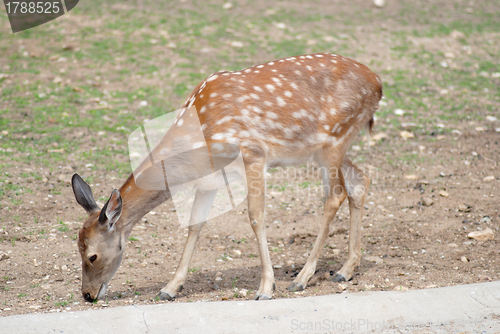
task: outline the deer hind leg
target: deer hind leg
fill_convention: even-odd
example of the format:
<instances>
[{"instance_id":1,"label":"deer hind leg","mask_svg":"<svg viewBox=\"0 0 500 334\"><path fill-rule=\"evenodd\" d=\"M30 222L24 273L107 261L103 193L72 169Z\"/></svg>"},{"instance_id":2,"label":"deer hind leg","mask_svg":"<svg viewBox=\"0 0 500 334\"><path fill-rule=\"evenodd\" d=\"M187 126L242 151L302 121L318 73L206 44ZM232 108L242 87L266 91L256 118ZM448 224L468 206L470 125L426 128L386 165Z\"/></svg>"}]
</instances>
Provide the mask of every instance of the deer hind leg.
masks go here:
<instances>
[{"instance_id":1,"label":"deer hind leg","mask_svg":"<svg viewBox=\"0 0 500 334\"><path fill-rule=\"evenodd\" d=\"M333 150L332 150L327 158L331 159L325 159L328 163L322 169L327 170L324 174L324 181L326 192L324 215L321 224L319 232L310 255L304 267L288 288L289 291L301 291L305 288L310 278L314 275L319 257L328 235L329 227L333 221L340 206L346 197L346 192L344 188L344 182L342 174L339 167L338 158Z\"/></svg>"},{"instance_id":2,"label":"deer hind leg","mask_svg":"<svg viewBox=\"0 0 500 334\"><path fill-rule=\"evenodd\" d=\"M248 187L248 208L251 227L255 233L258 245L261 262L262 273L259 288L255 296L255 300L264 300L271 299L275 285L274 274L268 248L265 227L265 179L264 175L265 163L263 160L246 165L246 171Z\"/></svg>"},{"instance_id":3,"label":"deer hind leg","mask_svg":"<svg viewBox=\"0 0 500 334\"><path fill-rule=\"evenodd\" d=\"M213 202L217 193L217 189L205 191L197 190L191 212L190 220L190 224L188 228L188 237L177 269L172 279L158 294L159 299L164 300L174 300L177 292L181 291L186 280L189 264L198 238L209 212Z\"/></svg>"},{"instance_id":4,"label":"deer hind leg","mask_svg":"<svg viewBox=\"0 0 500 334\"><path fill-rule=\"evenodd\" d=\"M333 276L333 281L347 281L351 279L355 268L359 265L361 257L361 226L363 213L364 203L367 193L370 181L368 176L360 169L346 156L343 163L342 171L345 181L346 188L349 201L350 217L349 243L348 250L348 259L340 270Z\"/></svg>"}]
</instances>

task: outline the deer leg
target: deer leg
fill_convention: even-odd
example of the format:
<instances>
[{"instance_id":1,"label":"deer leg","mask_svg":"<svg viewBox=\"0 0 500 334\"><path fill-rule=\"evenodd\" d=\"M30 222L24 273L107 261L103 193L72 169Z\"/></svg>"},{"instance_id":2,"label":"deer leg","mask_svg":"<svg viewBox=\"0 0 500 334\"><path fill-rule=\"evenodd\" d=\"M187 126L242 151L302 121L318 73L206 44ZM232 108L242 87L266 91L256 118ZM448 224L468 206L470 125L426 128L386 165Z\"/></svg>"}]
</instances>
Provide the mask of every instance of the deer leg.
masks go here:
<instances>
[{"instance_id":1,"label":"deer leg","mask_svg":"<svg viewBox=\"0 0 500 334\"><path fill-rule=\"evenodd\" d=\"M265 227L265 165L264 160L250 164L246 164L248 189L248 207L250 223L256 237L258 245L262 271L261 276L261 280L258 291L255 296L255 300L266 300L272 298L272 292L275 288L274 274L268 248Z\"/></svg>"},{"instance_id":2,"label":"deer leg","mask_svg":"<svg viewBox=\"0 0 500 334\"><path fill-rule=\"evenodd\" d=\"M158 294L159 299L164 300L174 300L177 292L181 292L187 276L189 263L191 259L198 238L207 216L217 193L217 189L205 191L197 190L191 212L190 223L188 229L188 235L179 264L173 278L170 281Z\"/></svg>"},{"instance_id":3,"label":"deer leg","mask_svg":"<svg viewBox=\"0 0 500 334\"><path fill-rule=\"evenodd\" d=\"M305 289L308 281L314 274L321 251L328 235L329 226L333 221L340 206L347 196L344 187L342 174L337 167L333 175L330 170L326 171L331 175L329 175L328 186L325 186L328 192L325 201L325 206L323 219L321 223L320 229L316 240L310 255L304 267L288 288L289 291L300 291Z\"/></svg>"},{"instance_id":4,"label":"deer leg","mask_svg":"<svg viewBox=\"0 0 500 334\"><path fill-rule=\"evenodd\" d=\"M367 193L370 181L368 176L360 169L346 156L342 168L342 173L344 176L348 199L349 199L350 219L348 258L342 268L334 275L333 280L338 282L343 281L347 281L351 279L355 268L359 265L361 257L361 226L363 213L364 203Z\"/></svg>"}]
</instances>

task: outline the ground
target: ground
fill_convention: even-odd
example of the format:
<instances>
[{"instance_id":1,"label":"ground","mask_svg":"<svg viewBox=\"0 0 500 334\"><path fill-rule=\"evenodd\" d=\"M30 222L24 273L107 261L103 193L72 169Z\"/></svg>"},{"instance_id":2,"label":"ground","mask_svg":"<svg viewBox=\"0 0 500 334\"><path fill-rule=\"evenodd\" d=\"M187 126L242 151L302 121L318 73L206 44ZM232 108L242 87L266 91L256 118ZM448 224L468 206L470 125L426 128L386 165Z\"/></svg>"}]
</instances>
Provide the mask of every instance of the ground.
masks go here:
<instances>
[{"instance_id":1,"label":"ground","mask_svg":"<svg viewBox=\"0 0 500 334\"><path fill-rule=\"evenodd\" d=\"M135 227L128 242L123 263L111 281L106 299L93 304L84 302L80 294L81 264L75 238L86 216L83 209L75 202L69 182L75 171L91 184L95 197L103 205L114 188L118 188L131 171L127 148L128 135L145 121L176 109L191 90L210 73L223 69L234 70L284 57L315 52L333 52L354 58L378 73L384 83L384 100L377 114L373 138L361 134L347 153L355 163L370 172L371 182L363 220L363 258L351 281L339 284L328 280L330 273L339 269L347 257L348 211L344 203L336 219L334 235L328 239L313 279L305 291L293 293L285 289L304 264L314 242L323 209L318 178L312 173L298 175L278 169L269 170L267 201L267 234L277 282L276 299L372 290L419 289L497 280L500 272L499 243L500 63L500 6L499 2L446 1L387 1L385 8L377 8L369 1L269 1L233 1L230 6L219 1L181 2L163 5L150 1L83 1L68 14L45 25L12 35L4 10L0 15L0 316L37 312L71 311L139 303L157 303L155 295L172 277L188 232L179 225L170 201L152 211ZM190 266L189 278L175 302L252 299L260 281L260 263L256 242L248 221L245 203L236 209L210 221L203 230ZM476 241L467 237L470 232L489 228L496 234L494 240Z\"/></svg>"}]
</instances>

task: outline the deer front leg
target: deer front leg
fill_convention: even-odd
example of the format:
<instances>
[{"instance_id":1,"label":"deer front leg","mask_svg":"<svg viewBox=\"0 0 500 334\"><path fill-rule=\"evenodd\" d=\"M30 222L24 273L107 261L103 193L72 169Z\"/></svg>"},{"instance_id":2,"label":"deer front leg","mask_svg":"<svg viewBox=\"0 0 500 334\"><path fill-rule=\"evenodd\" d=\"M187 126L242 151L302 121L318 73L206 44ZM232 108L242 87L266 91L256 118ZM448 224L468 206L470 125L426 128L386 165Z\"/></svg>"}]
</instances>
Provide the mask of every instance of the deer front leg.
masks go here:
<instances>
[{"instance_id":1,"label":"deer front leg","mask_svg":"<svg viewBox=\"0 0 500 334\"><path fill-rule=\"evenodd\" d=\"M299 291L304 290L310 278L314 275L319 257L328 235L328 227L333 221L340 206L346 197L345 191L342 182L341 174L340 177L335 179L330 179L328 190L330 194L326 197L324 214L319 233L316 240L310 255L304 267L288 288L289 291Z\"/></svg>"},{"instance_id":2,"label":"deer front leg","mask_svg":"<svg viewBox=\"0 0 500 334\"><path fill-rule=\"evenodd\" d=\"M181 292L187 276L189 263L191 259L197 241L202 228L217 193L217 189L214 190L205 191L197 190L190 217L190 224L188 228L188 237L177 269L171 281L159 292L158 296L160 300L174 300L177 292ZM203 223L197 223L201 221Z\"/></svg>"},{"instance_id":3,"label":"deer front leg","mask_svg":"<svg viewBox=\"0 0 500 334\"><path fill-rule=\"evenodd\" d=\"M333 280L337 282L350 280L356 267L359 265L361 257L361 227L363 212L365 198L367 193L370 181L368 176L360 169L346 156L342 168L342 173L344 177L349 202L350 216L349 243L348 250L348 259L340 270L334 275Z\"/></svg>"},{"instance_id":4,"label":"deer front leg","mask_svg":"<svg viewBox=\"0 0 500 334\"><path fill-rule=\"evenodd\" d=\"M265 185L264 170L265 166L264 162L259 162L250 165L247 169L248 197L248 208L251 227L255 233L258 245L261 262L262 271L261 276L261 281L256 295L254 300L266 300L272 298L272 292L275 288L274 274L268 248L265 227Z\"/></svg>"}]
</instances>

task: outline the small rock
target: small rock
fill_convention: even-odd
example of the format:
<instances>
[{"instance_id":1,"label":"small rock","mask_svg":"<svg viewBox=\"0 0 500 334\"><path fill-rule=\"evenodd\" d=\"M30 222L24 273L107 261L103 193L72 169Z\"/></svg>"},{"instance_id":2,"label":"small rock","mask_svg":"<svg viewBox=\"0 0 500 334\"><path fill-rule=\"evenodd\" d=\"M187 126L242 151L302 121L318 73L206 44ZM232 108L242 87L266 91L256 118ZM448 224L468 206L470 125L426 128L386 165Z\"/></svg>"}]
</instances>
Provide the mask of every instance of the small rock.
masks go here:
<instances>
[{"instance_id":1,"label":"small rock","mask_svg":"<svg viewBox=\"0 0 500 334\"><path fill-rule=\"evenodd\" d=\"M451 243L447 245L448 247L453 248L457 248L458 246L458 245L454 243Z\"/></svg>"},{"instance_id":2,"label":"small rock","mask_svg":"<svg viewBox=\"0 0 500 334\"><path fill-rule=\"evenodd\" d=\"M52 82L55 84L61 83L63 80L61 77L55 77Z\"/></svg>"},{"instance_id":3,"label":"small rock","mask_svg":"<svg viewBox=\"0 0 500 334\"><path fill-rule=\"evenodd\" d=\"M484 229L486 230L480 231L475 231L468 234L468 238L470 238L478 241L482 241L493 240L494 238L494 233L492 229L488 228Z\"/></svg>"},{"instance_id":4,"label":"small rock","mask_svg":"<svg viewBox=\"0 0 500 334\"><path fill-rule=\"evenodd\" d=\"M376 264L383 263L383 259L377 256L368 256L364 258L364 259L368 261L375 262Z\"/></svg>"},{"instance_id":5,"label":"small rock","mask_svg":"<svg viewBox=\"0 0 500 334\"><path fill-rule=\"evenodd\" d=\"M341 250L339 249L332 249L331 251L332 255L336 256L340 255Z\"/></svg>"},{"instance_id":6,"label":"small rock","mask_svg":"<svg viewBox=\"0 0 500 334\"><path fill-rule=\"evenodd\" d=\"M455 57L454 53L450 52L445 52L445 54L444 54L446 58L450 59L454 59Z\"/></svg>"},{"instance_id":7,"label":"small rock","mask_svg":"<svg viewBox=\"0 0 500 334\"><path fill-rule=\"evenodd\" d=\"M226 3L221 7L224 9L231 9L233 6L233 4L229 2L227 3Z\"/></svg>"},{"instance_id":8,"label":"small rock","mask_svg":"<svg viewBox=\"0 0 500 334\"><path fill-rule=\"evenodd\" d=\"M230 44L231 46L239 48L243 47L245 45L242 42L238 41L232 41Z\"/></svg>"},{"instance_id":9,"label":"small rock","mask_svg":"<svg viewBox=\"0 0 500 334\"><path fill-rule=\"evenodd\" d=\"M422 204L425 206L429 206L433 204L434 202L432 198L428 197L423 197L421 200Z\"/></svg>"},{"instance_id":10,"label":"small rock","mask_svg":"<svg viewBox=\"0 0 500 334\"><path fill-rule=\"evenodd\" d=\"M69 270L68 269L67 265L62 265L61 268L61 270L65 271Z\"/></svg>"},{"instance_id":11,"label":"small rock","mask_svg":"<svg viewBox=\"0 0 500 334\"><path fill-rule=\"evenodd\" d=\"M347 289L348 288L347 284L341 283L337 285L339 286L338 287L343 291Z\"/></svg>"},{"instance_id":12,"label":"small rock","mask_svg":"<svg viewBox=\"0 0 500 334\"><path fill-rule=\"evenodd\" d=\"M373 135L372 139L376 141L380 141L381 140L389 138L387 134L383 132L380 132Z\"/></svg>"},{"instance_id":13,"label":"small rock","mask_svg":"<svg viewBox=\"0 0 500 334\"><path fill-rule=\"evenodd\" d=\"M373 2L375 6L379 8L383 8L385 5L385 0L374 0Z\"/></svg>"},{"instance_id":14,"label":"small rock","mask_svg":"<svg viewBox=\"0 0 500 334\"><path fill-rule=\"evenodd\" d=\"M232 251L235 257L240 257L242 254L241 250L234 249L233 251Z\"/></svg>"},{"instance_id":15,"label":"small rock","mask_svg":"<svg viewBox=\"0 0 500 334\"><path fill-rule=\"evenodd\" d=\"M401 131L400 134L401 137L405 140L416 137L414 135L414 134L408 131Z\"/></svg>"},{"instance_id":16,"label":"small rock","mask_svg":"<svg viewBox=\"0 0 500 334\"><path fill-rule=\"evenodd\" d=\"M488 176L483 178L483 182L489 182L495 180L495 176Z\"/></svg>"},{"instance_id":17,"label":"small rock","mask_svg":"<svg viewBox=\"0 0 500 334\"><path fill-rule=\"evenodd\" d=\"M459 31L455 30L453 30L450 35L452 38L457 39L461 39L465 38L465 34Z\"/></svg>"},{"instance_id":18,"label":"small rock","mask_svg":"<svg viewBox=\"0 0 500 334\"><path fill-rule=\"evenodd\" d=\"M139 103L139 107L146 107L148 104L148 102L146 101L142 101Z\"/></svg>"},{"instance_id":19,"label":"small rock","mask_svg":"<svg viewBox=\"0 0 500 334\"><path fill-rule=\"evenodd\" d=\"M65 182L67 178L66 175L62 174L61 173L58 177L58 180L61 182Z\"/></svg>"},{"instance_id":20,"label":"small rock","mask_svg":"<svg viewBox=\"0 0 500 334\"><path fill-rule=\"evenodd\" d=\"M493 116L486 116L486 119L491 122L494 122L498 120L497 117Z\"/></svg>"},{"instance_id":21,"label":"small rock","mask_svg":"<svg viewBox=\"0 0 500 334\"><path fill-rule=\"evenodd\" d=\"M463 204L459 204L458 207L458 211L466 212L470 212L471 211L471 207L467 205Z\"/></svg>"},{"instance_id":22,"label":"small rock","mask_svg":"<svg viewBox=\"0 0 500 334\"><path fill-rule=\"evenodd\" d=\"M222 281L222 278L221 277L217 277L216 276L215 281Z\"/></svg>"},{"instance_id":23,"label":"small rock","mask_svg":"<svg viewBox=\"0 0 500 334\"><path fill-rule=\"evenodd\" d=\"M7 253L0 251L0 261L4 260L9 259L9 255Z\"/></svg>"},{"instance_id":24,"label":"small rock","mask_svg":"<svg viewBox=\"0 0 500 334\"><path fill-rule=\"evenodd\" d=\"M395 109L394 112L395 115L402 116L406 113L404 110L400 109Z\"/></svg>"},{"instance_id":25,"label":"small rock","mask_svg":"<svg viewBox=\"0 0 500 334\"><path fill-rule=\"evenodd\" d=\"M449 195L449 193L443 190L439 192L439 195L443 197L448 197Z\"/></svg>"},{"instance_id":26,"label":"small rock","mask_svg":"<svg viewBox=\"0 0 500 334\"><path fill-rule=\"evenodd\" d=\"M461 259L462 262L467 263L469 260L466 258L468 257L462 256Z\"/></svg>"},{"instance_id":27,"label":"small rock","mask_svg":"<svg viewBox=\"0 0 500 334\"><path fill-rule=\"evenodd\" d=\"M498 133L500 133L500 126L499 128L495 128L495 131Z\"/></svg>"},{"instance_id":28,"label":"small rock","mask_svg":"<svg viewBox=\"0 0 500 334\"><path fill-rule=\"evenodd\" d=\"M409 290L408 287L399 285L400 286L396 286L394 289L394 291L404 291Z\"/></svg>"},{"instance_id":29,"label":"small rock","mask_svg":"<svg viewBox=\"0 0 500 334\"><path fill-rule=\"evenodd\" d=\"M416 175L412 174L410 175L405 175L404 178L410 180L418 180L419 177Z\"/></svg>"},{"instance_id":30,"label":"small rock","mask_svg":"<svg viewBox=\"0 0 500 334\"><path fill-rule=\"evenodd\" d=\"M482 223L489 223L491 222L491 218L488 216L483 217L480 221Z\"/></svg>"},{"instance_id":31,"label":"small rock","mask_svg":"<svg viewBox=\"0 0 500 334\"><path fill-rule=\"evenodd\" d=\"M240 294L238 295L246 296L248 292L248 290L246 289L241 289L238 293Z\"/></svg>"},{"instance_id":32,"label":"small rock","mask_svg":"<svg viewBox=\"0 0 500 334\"><path fill-rule=\"evenodd\" d=\"M478 132L483 132L487 130L487 128L485 127L477 127L474 129Z\"/></svg>"}]
</instances>

